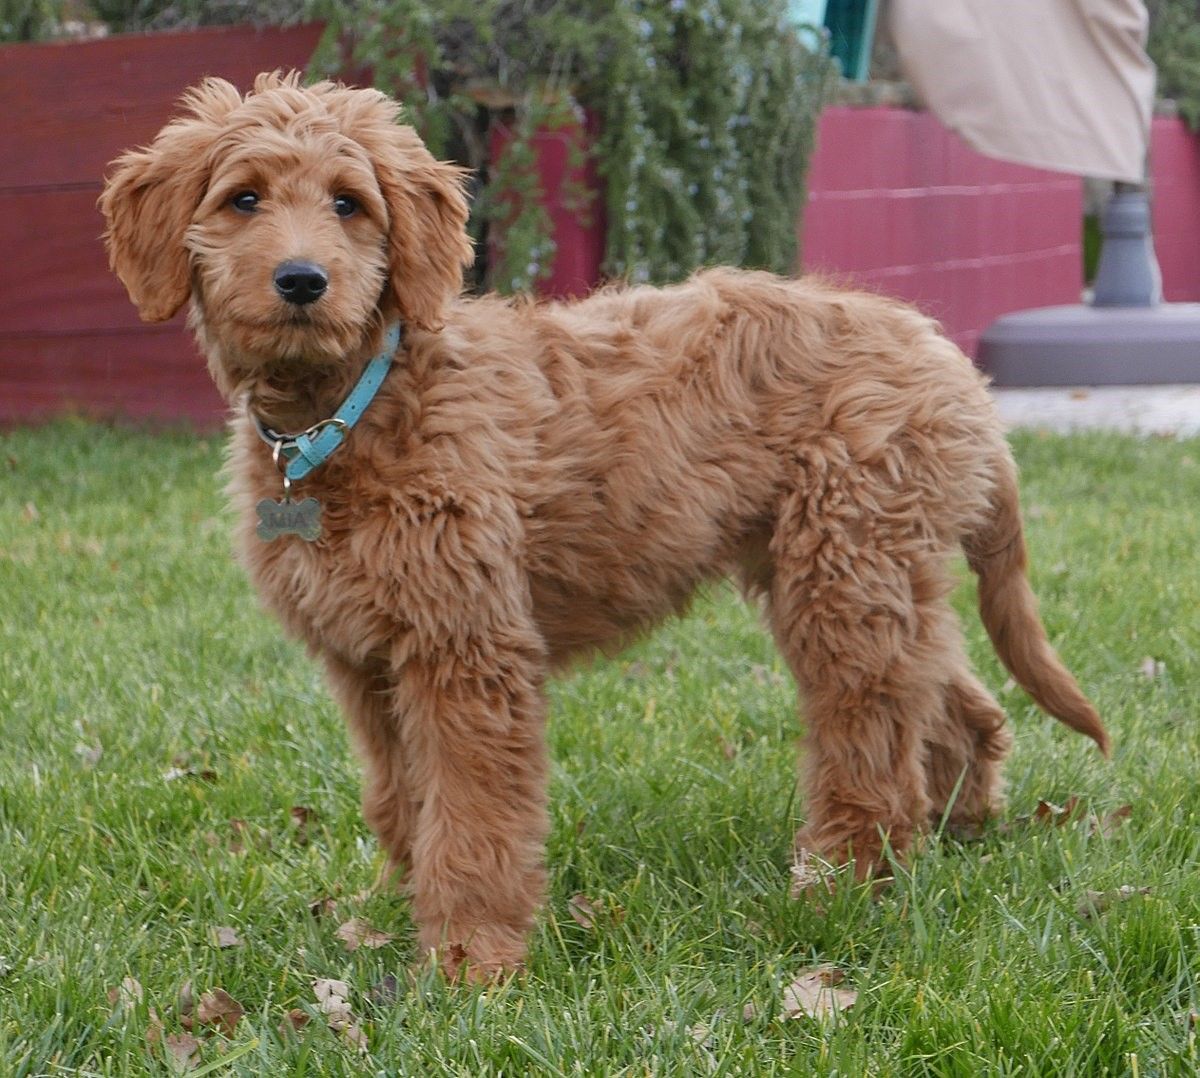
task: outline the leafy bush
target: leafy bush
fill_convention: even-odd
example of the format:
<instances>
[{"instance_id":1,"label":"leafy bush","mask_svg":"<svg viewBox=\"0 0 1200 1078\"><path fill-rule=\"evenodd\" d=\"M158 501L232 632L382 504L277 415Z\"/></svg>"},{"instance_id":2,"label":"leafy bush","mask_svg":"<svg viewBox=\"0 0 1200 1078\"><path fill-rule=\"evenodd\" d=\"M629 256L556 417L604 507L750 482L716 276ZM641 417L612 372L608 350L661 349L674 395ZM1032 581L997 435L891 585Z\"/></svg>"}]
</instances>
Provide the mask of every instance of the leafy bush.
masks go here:
<instances>
[{"instance_id":1,"label":"leafy bush","mask_svg":"<svg viewBox=\"0 0 1200 1078\"><path fill-rule=\"evenodd\" d=\"M803 181L818 113L832 79L829 61L805 48L787 17L786 0L388 0L381 3L326 0L315 11L328 22L325 46L315 66L333 72L342 64L338 44L351 41L350 65L372 69L376 84L404 100L411 118L436 153L454 156L485 173L489 164L484 124L498 104L507 112L514 138L477 199L474 226L480 236L491 226L503 226L502 261L490 283L503 290L527 290L546 272L553 253L531 146L535 132L582 123L586 111L598 116L600 135L594 150L606 188L606 273L638 281L679 279L699 265L717 262L759 266L787 272L794 268L796 224L805 193Z\"/></svg>"},{"instance_id":2,"label":"leafy bush","mask_svg":"<svg viewBox=\"0 0 1200 1078\"><path fill-rule=\"evenodd\" d=\"M0 42L15 42L36 40L49 35L58 25L59 5L52 0L0 0Z\"/></svg>"},{"instance_id":3,"label":"leafy bush","mask_svg":"<svg viewBox=\"0 0 1200 1078\"><path fill-rule=\"evenodd\" d=\"M240 22L253 23L286 24L299 21L303 17L308 6L306 0L91 0L90 6L97 18L106 23L113 32L123 32L191 28L202 26L231 24Z\"/></svg>"},{"instance_id":4,"label":"leafy bush","mask_svg":"<svg viewBox=\"0 0 1200 1078\"><path fill-rule=\"evenodd\" d=\"M1149 53L1158 68L1158 96L1175 99L1180 114L1194 130L1200 128L1200 0L1146 0L1150 16Z\"/></svg>"}]
</instances>

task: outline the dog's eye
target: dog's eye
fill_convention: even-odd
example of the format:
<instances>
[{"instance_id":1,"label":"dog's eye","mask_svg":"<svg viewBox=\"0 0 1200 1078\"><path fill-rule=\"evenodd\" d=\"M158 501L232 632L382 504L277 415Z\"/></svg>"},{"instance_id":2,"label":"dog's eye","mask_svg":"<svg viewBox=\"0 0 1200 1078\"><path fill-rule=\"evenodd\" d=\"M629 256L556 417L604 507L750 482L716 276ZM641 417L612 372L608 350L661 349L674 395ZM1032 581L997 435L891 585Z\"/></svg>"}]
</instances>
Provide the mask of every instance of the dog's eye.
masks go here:
<instances>
[{"instance_id":1,"label":"dog's eye","mask_svg":"<svg viewBox=\"0 0 1200 1078\"><path fill-rule=\"evenodd\" d=\"M230 204L238 211L244 213L253 213L257 208L259 201L259 196L255 192L246 190L236 194L231 200Z\"/></svg>"},{"instance_id":2,"label":"dog's eye","mask_svg":"<svg viewBox=\"0 0 1200 1078\"><path fill-rule=\"evenodd\" d=\"M353 197L346 195L339 195L334 198L333 205L336 214L340 217L346 218L355 214L360 208L359 203Z\"/></svg>"}]
</instances>

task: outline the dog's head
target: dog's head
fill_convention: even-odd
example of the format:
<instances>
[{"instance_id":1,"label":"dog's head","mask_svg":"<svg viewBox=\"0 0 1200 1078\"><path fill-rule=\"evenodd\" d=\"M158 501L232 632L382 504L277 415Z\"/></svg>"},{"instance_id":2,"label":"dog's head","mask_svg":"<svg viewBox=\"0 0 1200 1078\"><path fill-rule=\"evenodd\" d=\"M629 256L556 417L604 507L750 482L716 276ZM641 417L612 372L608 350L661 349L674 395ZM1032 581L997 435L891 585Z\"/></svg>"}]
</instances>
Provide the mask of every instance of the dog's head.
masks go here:
<instances>
[{"instance_id":1,"label":"dog's head","mask_svg":"<svg viewBox=\"0 0 1200 1078\"><path fill-rule=\"evenodd\" d=\"M130 151L116 161L100 200L110 261L145 321L170 319L191 295L205 335L223 352L250 364L282 358L332 359L352 350L385 319L398 315L405 323L429 330L440 328L446 303L461 290L463 269L474 257L465 229L468 212L461 169L434 159L412 128L398 123L399 107L380 92L325 83L303 88L298 75L262 74L245 98L224 80L208 79L184 95L181 116L167 125L147 148Z\"/></svg>"}]
</instances>

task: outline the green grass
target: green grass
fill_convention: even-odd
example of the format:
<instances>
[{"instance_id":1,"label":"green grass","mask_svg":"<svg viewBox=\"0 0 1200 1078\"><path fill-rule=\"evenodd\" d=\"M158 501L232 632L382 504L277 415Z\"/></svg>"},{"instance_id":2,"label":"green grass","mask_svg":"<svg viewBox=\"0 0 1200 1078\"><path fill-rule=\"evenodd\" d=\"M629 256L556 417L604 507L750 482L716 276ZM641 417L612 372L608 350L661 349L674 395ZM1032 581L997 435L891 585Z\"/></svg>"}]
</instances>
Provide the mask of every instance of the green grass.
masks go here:
<instances>
[{"instance_id":1,"label":"green grass","mask_svg":"<svg viewBox=\"0 0 1200 1078\"><path fill-rule=\"evenodd\" d=\"M261 611L229 554L228 523L219 494L220 442L70 423L0 437L0 1075L170 1073L161 1050L145 1044L151 1008L178 1033L177 990L223 987L247 1010L232 1039L206 1038L200 1064L224 1075L503 1074L1179 1075L1195 1073L1200 945L1200 720L1200 444L1096 436L1016 438L1037 586L1050 634L1103 713L1117 742L1111 763L1039 712L1006 682L979 629L969 585L958 594L975 661L1012 716L1018 739L1010 767L1010 817L1077 794L1097 813L1131 802L1133 818L1107 838L1082 825L1019 825L968 846L936 839L886 894L843 888L825 910L787 898L790 837L803 812L793 793L795 718L790 681L751 613L723 590L622 658L557 683L552 690L553 806L550 895L524 978L483 992L405 975L414 957L405 903L384 895L352 899L372 883L381 858L358 813L358 768L315 668ZM836 1023L784 1018L781 991L793 974L820 961L841 967L859 1002ZM290 1007L312 1008L316 977L346 979L370 1052L361 1057L317 1021L285 1039L276 1029ZM333 931L350 914L399 935L388 947L346 953ZM1151 890L1085 920L1076 911L1085 892L1131 885ZM114 1009L105 994L129 975L145 988L142 1002ZM571 918L567 900L582 892L602 911L591 929ZM398 999L380 1007L367 994L390 973L400 978ZM244 945L218 950L209 937L214 925L235 927ZM341 895L340 917L313 917L308 902ZM303 842L289 815L300 804L317 813ZM1166 664L1154 679L1138 669L1147 656ZM174 766L213 774L164 779Z\"/></svg>"}]
</instances>

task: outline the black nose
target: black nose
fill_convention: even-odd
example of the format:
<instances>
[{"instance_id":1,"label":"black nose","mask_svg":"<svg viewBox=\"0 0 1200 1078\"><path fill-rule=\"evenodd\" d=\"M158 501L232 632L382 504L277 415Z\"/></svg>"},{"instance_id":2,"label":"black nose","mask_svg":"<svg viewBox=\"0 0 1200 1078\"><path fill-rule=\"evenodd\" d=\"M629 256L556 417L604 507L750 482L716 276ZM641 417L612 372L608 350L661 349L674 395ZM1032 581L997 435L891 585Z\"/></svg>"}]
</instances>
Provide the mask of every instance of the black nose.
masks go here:
<instances>
[{"instance_id":1,"label":"black nose","mask_svg":"<svg viewBox=\"0 0 1200 1078\"><path fill-rule=\"evenodd\" d=\"M300 261L288 261L279 265L274 272L274 285L277 292L285 301L297 305L306 305L320 298L328 286L328 276L323 268L313 263Z\"/></svg>"}]
</instances>

